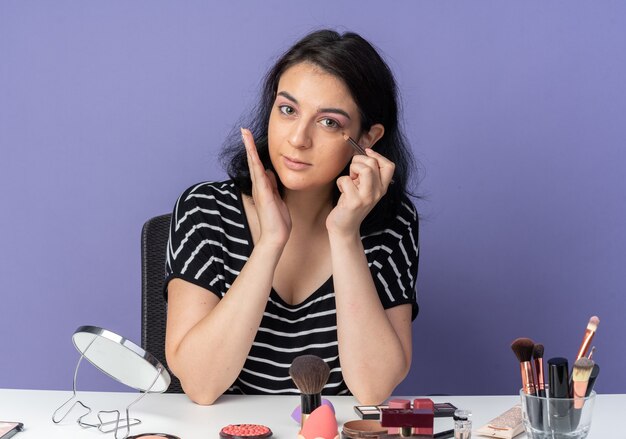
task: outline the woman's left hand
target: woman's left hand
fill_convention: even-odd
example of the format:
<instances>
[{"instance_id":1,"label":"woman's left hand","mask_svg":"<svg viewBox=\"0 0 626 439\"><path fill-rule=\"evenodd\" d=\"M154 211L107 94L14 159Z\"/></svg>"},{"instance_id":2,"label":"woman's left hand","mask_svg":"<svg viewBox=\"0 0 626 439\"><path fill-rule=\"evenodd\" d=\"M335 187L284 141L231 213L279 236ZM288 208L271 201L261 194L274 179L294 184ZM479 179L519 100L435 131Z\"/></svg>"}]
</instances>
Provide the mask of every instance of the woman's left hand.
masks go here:
<instances>
[{"instance_id":1,"label":"woman's left hand","mask_svg":"<svg viewBox=\"0 0 626 439\"><path fill-rule=\"evenodd\" d=\"M368 214L385 194L394 174L395 166L393 162L369 148L368 148L365 155L355 155L350 166L350 175L338 178L336 183L341 193L337 204L326 219L327 230L332 234L358 234L361 223Z\"/></svg>"}]
</instances>

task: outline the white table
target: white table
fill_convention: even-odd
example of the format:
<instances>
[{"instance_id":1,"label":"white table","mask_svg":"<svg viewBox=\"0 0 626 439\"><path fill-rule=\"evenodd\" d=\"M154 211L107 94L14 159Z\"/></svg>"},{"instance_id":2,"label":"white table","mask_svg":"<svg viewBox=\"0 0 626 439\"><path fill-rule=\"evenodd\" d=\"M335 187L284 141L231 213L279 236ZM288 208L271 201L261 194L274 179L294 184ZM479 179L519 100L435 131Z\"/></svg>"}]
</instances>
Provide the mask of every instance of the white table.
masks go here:
<instances>
[{"instance_id":1,"label":"white table","mask_svg":"<svg viewBox=\"0 0 626 439\"><path fill-rule=\"evenodd\" d=\"M131 416L141 419L143 423L131 428L131 434L148 432L173 434L185 439L218 438L219 431L224 425L240 423L256 423L266 425L271 428L276 439L295 439L300 426L290 418L291 412L299 403L299 396L222 396L214 406L200 406L193 403L183 394L148 394L131 409ZM72 412L61 424L55 425L51 420L52 412L72 395L70 391L26 390L0 389L0 420L24 422L25 431L17 435L14 439L82 438L111 439L113 434L103 434L94 429L83 429L78 426ZM626 395L599 395L596 401L590 439L626 438L626 429L621 417L626 413ZM460 408L467 408L473 412L473 425L476 429L519 402L519 396L451 396L431 398L436 402L450 402ZM137 393L105 392L79 392L79 398L96 410L122 409L137 397ZM358 419L354 411L355 400L351 397L329 397L335 407L340 431L343 423L349 420Z\"/></svg>"}]
</instances>

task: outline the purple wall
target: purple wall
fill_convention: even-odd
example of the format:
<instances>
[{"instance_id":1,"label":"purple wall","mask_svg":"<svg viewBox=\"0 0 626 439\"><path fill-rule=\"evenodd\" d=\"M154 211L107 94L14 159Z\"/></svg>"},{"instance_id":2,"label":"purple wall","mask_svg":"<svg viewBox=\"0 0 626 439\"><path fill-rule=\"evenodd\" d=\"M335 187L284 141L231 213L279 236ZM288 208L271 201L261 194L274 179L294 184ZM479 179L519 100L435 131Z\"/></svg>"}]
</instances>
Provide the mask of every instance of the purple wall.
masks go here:
<instances>
[{"instance_id":1,"label":"purple wall","mask_svg":"<svg viewBox=\"0 0 626 439\"><path fill-rule=\"evenodd\" d=\"M77 356L69 337L80 324L99 325L140 341L140 229L146 218L170 211L178 194L193 182L225 177L215 160L223 138L255 97L259 79L273 58L310 29L328 26L357 31L383 49L402 88L407 131L422 166L421 266L418 285L421 312L415 324L413 371L396 393L511 394L519 388L519 371L509 345L516 336L529 336L546 344L546 356L574 356L590 315L600 315L596 360L603 366L597 389L606 393L626 393L624 335L626 331L626 269L626 2L536 1L511 2L397 1L381 12L381 1L257 2L220 2L110 1L104 2L3 0L0 4L0 237L1 320L0 387L69 389ZM116 385L95 373L80 375L80 388L117 389Z\"/></svg>"}]
</instances>

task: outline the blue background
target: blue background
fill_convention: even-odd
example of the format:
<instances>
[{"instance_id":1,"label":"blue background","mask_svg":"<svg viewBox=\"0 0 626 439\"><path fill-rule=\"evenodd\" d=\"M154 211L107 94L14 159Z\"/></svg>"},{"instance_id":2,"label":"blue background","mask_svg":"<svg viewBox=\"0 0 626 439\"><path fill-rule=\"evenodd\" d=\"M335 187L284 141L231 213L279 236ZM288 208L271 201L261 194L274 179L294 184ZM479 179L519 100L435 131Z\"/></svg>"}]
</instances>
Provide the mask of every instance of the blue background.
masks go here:
<instances>
[{"instance_id":1,"label":"blue background","mask_svg":"<svg viewBox=\"0 0 626 439\"><path fill-rule=\"evenodd\" d=\"M227 133L255 101L261 77L278 55L307 32L323 27L357 31L378 46L396 74L403 95L404 125L420 164L421 261L418 288L421 312L414 325L413 369L395 394L514 394L520 386L519 368L509 346L514 337L527 336L545 344L546 356L574 357L591 314L601 317L595 357L603 369L596 388L603 393L626 393L625 313L626 257L626 3L619 1L365 1L359 0L302 2L262 1L58 1L4 0L0 2L0 310L0 387L69 389L78 355L71 344L71 332L83 324L102 326L140 342L140 229L146 218L170 211L179 192L195 182L226 177L215 158ZM79 378L80 388L119 389L115 382L87 370Z\"/></svg>"}]
</instances>

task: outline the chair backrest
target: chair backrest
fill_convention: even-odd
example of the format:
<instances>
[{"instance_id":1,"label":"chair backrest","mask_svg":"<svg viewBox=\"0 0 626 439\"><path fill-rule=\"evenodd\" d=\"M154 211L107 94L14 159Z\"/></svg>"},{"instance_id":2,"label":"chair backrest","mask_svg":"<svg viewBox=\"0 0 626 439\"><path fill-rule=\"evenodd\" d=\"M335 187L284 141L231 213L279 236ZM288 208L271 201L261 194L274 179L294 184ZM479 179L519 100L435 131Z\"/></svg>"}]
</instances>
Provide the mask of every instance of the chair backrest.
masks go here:
<instances>
[{"instance_id":1,"label":"chair backrest","mask_svg":"<svg viewBox=\"0 0 626 439\"><path fill-rule=\"evenodd\" d=\"M143 348L157 358L161 363L167 367L165 356L166 302L163 296L163 292L167 243L169 234L170 214L166 214L151 218L143 226L141 236L142 280L142 330L141 335ZM171 372L168 367L172 380L167 393L183 393L179 380Z\"/></svg>"}]
</instances>

